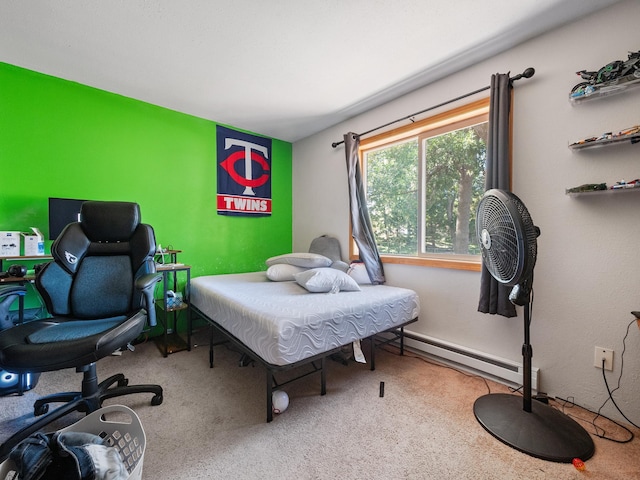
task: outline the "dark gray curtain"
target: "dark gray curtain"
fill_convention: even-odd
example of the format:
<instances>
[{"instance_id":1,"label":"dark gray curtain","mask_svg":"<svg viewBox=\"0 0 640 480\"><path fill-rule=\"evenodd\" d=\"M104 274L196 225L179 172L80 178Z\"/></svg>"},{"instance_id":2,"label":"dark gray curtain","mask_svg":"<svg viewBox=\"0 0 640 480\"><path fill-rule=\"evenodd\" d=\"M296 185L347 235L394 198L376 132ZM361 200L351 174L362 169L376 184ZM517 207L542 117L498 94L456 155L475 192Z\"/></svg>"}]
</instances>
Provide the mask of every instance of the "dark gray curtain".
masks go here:
<instances>
[{"instance_id":1,"label":"dark gray curtain","mask_svg":"<svg viewBox=\"0 0 640 480\"><path fill-rule=\"evenodd\" d=\"M510 149L509 134L509 122L512 86L508 74L494 74L491 79L490 92L490 107L487 152L486 181L485 186L486 190L495 188L510 191L510 170L509 153ZM481 284L478 311L491 314L496 314L507 317L513 317L517 315L515 307L508 298L512 287L508 287L495 280L483 264L481 274Z\"/></svg>"},{"instance_id":2,"label":"dark gray curtain","mask_svg":"<svg viewBox=\"0 0 640 480\"><path fill-rule=\"evenodd\" d=\"M381 284L385 282L383 267L376 244L367 207L365 191L363 184L358 153L359 143L359 137L355 134L351 132L344 135L344 139L348 177L351 219L352 225L352 236L359 250L360 258L364 263L370 279L373 284Z\"/></svg>"}]
</instances>

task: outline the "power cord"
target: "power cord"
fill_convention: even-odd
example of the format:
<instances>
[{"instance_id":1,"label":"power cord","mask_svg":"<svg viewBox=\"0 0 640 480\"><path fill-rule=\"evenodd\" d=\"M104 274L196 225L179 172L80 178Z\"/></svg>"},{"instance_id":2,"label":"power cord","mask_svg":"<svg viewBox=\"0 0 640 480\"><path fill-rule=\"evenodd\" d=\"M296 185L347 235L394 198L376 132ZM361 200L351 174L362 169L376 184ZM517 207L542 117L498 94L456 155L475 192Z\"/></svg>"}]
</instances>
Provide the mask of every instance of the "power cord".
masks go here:
<instances>
[{"instance_id":1,"label":"power cord","mask_svg":"<svg viewBox=\"0 0 640 480\"><path fill-rule=\"evenodd\" d=\"M605 360L602 361L602 372L603 378L608 395L607 398L596 412L594 412L576 404L571 400L563 399L556 396L556 400L563 402L562 406L562 410L565 415L564 409L569 403L570 407L576 406L596 415L590 422L595 430L594 436L617 443L626 443L631 442L634 438L634 433L624 425L608 417L604 416L601 412L605 405L610 401L627 422L637 428L640 427L629 419L621 410L613 397L613 393L619 389L621 385L621 380L624 369L624 356L626 349L626 340L628 336L631 325L636 322L636 318L628 324L626 332L623 338L623 349L621 355L621 367L616 388L611 391L605 372ZM615 439L608 436L606 430L595 423L600 417L614 424L625 431L629 434L629 438L622 440ZM587 420L568 414L570 416L579 420L587 422Z\"/></svg>"},{"instance_id":2,"label":"power cord","mask_svg":"<svg viewBox=\"0 0 640 480\"><path fill-rule=\"evenodd\" d=\"M631 442L634 438L634 433L625 426L610 418L605 416L598 412L594 412L582 406L577 404L572 400L555 397L553 400L560 404L563 413L579 421L590 423L595 429L594 435L599 438L622 444ZM606 430L595 423L598 418L604 419L614 424L625 431L629 434L629 438L622 440L615 439L606 435ZM595 414L595 417L590 421L575 415L570 414L565 411L565 407L568 408L578 407L590 413Z\"/></svg>"},{"instance_id":3,"label":"power cord","mask_svg":"<svg viewBox=\"0 0 640 480\"><path fill-rule=\"evenodd\" d=\"M637 428L640 428L640 427L630 420L622 411L617 404L615 400L612 395L616 391L620 388L621 379L623 374L624 364L624 356L626 349L626 340L628 336L631 325L636 322L636 318L628 324L625 336L623 338L623 350L621 354L621 364L620 373L618 379L617 387L611 391L606 376L604 367L605 365L605 360L602 361L602 373L604 382L608 393L608 397L598 410L597 414L600 415L600 412L610 399L620 414L632 425Z\"/></svg>"}]
</instances>

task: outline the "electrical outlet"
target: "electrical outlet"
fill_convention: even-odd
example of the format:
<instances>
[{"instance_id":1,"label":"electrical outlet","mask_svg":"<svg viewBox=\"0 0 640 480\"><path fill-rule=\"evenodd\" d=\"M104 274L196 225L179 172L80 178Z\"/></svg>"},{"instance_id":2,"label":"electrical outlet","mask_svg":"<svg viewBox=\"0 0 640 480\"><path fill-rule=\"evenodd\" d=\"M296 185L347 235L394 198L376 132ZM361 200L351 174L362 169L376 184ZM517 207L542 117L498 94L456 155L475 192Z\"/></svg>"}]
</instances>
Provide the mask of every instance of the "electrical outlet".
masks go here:
<instances>
[{"instance_id":1,"label":"electrical outlet","mask_svg":"<svg viewBox=\"0 0 640 480\"><path fill-rule=\"evenodd\" d=\"M610 349L605 348L596 346L594 356L594 367L601 368L604 360L604 366L605 370L613 371L613 357L614 351Z\"/></svg>"}]
</instances>

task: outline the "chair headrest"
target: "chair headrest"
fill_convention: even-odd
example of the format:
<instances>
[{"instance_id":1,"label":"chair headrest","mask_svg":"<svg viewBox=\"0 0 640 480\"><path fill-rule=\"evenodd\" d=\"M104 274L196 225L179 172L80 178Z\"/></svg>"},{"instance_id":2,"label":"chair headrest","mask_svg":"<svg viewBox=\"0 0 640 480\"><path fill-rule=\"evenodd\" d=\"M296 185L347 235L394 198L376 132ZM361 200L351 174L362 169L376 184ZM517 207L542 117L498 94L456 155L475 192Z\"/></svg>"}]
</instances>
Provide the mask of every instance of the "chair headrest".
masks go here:
<instances>
[{"instance_id":1,"label":"chair headrest","mask_svg":"<svg viewBox=\"0 0 640 480\"><path fill-rule=\"evenodd\" d=\"M82 204L81 211L81 223L82 229L89 240L93 242L111 242L126 241L130 239L140 222L140 209L138 203L126 202L117 202L87 201Z\"/></svg>"},{"instance_id":2,"label":"chair headrest","mask_svg":"<svg viewBox=\"0 0 640 480\"><path fill-rule=\"evenodd\" d=\"M310 253L314 253L326 256L334 262L342 260L341 255L341 250L339 241L335 238L323 235L312 240L309 250Z\"/></svg>"}]
</instances>

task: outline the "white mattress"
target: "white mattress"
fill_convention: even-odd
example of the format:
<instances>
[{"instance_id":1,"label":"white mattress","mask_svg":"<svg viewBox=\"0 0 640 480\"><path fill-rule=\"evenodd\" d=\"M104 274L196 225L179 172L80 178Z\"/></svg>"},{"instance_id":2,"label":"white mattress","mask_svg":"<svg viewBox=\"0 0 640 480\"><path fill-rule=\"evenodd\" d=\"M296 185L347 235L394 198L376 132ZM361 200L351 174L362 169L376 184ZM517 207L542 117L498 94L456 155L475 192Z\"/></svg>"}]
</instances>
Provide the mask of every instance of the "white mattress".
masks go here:
<instances>
[{"instance_id":1,"label":"white mattress","mask_svg":"<svg viewBox=\"0 0 640 480\"><path fill-rule=\"evenodd\" d=\"M191 279L190 301L192 305L239 340L268 363L279 366L290 364L404 324L418 317L420 307L418 295L413 290L383 285L362 285L360 292L310 293L293 281L273 282L267 279L265 272L250 273L204 276Z\"/></svg>"}]
</instances>

